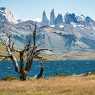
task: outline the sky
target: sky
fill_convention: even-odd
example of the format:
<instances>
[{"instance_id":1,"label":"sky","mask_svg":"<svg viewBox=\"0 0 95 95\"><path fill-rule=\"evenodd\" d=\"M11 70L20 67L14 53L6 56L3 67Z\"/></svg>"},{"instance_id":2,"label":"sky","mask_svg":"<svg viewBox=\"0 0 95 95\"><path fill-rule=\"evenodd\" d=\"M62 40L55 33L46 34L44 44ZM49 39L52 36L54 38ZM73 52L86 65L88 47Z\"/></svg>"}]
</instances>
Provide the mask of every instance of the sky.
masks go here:
<instances>
[{"instance_id":1,"label":"sky","mask_svg":"<svg viewBox=\"0 0 95 95\"><path fill-rule=\"evenodd\" d=\"M78 15L84 14L82 15L93 17L91 18L95 20L95 11L94 13L95 5L95 0L0 0L0 7L6 7L10 9L13 13L17 19L23 19L21 20L30 19L37 19L42 18L42 14L43 10L45 10L48 17L49 18L50 13L51 9L53 9L54 8L56 16L57 16L58 13L62 13L64 17L64 14L67 12L73 13L73 12L77 14Z\"/></svg>"}]
</instances>

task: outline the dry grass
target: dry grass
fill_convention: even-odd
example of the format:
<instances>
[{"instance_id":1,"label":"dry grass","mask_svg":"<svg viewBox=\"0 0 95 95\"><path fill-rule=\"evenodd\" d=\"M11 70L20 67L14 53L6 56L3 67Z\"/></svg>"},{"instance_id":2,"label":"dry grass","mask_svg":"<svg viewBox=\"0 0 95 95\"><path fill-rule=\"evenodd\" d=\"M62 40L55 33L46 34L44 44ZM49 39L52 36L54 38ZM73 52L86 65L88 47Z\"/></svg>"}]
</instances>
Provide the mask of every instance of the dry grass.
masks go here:
<instances>
[{"instance_id":1,"label":"dry grass","mask_svg":"<svg viewBox=\"0 0 95 95\"><path fill-rule=\"evenodd\" d=\"M46 79L42 79L36 80L36 79L24 81L12 80L14 81L0 81L0 95L95 95L95 90L94 92L95 86L95 75L90 75L92 76L82 77L59 77L51 78L47 80Z\"/></svg>"}]
</instances>

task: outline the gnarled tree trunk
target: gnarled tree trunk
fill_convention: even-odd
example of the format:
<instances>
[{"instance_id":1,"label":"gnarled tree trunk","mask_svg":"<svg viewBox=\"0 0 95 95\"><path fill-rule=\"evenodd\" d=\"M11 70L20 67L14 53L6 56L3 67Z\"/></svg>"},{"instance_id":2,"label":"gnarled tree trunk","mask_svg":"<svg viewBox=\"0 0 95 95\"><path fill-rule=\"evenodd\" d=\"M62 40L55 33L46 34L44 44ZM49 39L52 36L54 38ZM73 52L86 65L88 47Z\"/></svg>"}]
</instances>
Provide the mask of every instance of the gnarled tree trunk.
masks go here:
<instances>
[{"instance_id":1,"label":"gnarled tree trunk","mask_svg":"<svg viewBox=\"0 0 95 95\"><path fill-rule=\"evenodd\" d=\"M27 72L26 71L22 69L20 72L20 80L26 80L27 78Z\"/></svg>"}]
</instances>

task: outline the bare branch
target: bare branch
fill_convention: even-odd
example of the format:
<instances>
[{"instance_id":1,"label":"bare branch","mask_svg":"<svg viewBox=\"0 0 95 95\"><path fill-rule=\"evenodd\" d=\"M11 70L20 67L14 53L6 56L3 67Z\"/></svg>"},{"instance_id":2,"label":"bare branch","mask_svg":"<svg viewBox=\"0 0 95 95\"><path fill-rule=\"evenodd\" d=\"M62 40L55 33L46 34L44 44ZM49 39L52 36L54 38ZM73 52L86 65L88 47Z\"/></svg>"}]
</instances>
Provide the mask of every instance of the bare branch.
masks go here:
<instances>
[{"instance_id":1,"label":"bare branch","mask_svg":"<svg viewBox=\"0 0 95 95\"><path fill-rule=\"evenodd\" d=\"M27 54L27 59L26 66L25 70L28 71L32 68L31 67L33 60L34 56L34 52L36 48L34 47L31 49L30 50Z\"/></svg>"},{"instance_id":2,"label":"bare branch","mask_svg":"<svg viewBox=\"0 0 95 95\"><path fill-rule=\"evenodd\" d=\"M35 23L35 28L33 32L33 46L36 46L36 27L37 27Z\"/></svg>"},{"instance_id":3,"label":"bare branch","mask_svg":"<svg viewBox=\"0 0 95 95\"><path fill-rule=\"evenodd\" d=\"M23 61L24 52L23 51L18 53L20 53L20 70L23 70L24 60Z\"/></svg>"},{"instance_id":4,"label":"bare branch","mask_svg":"<svg viewBox=\"0 0 95 95\"><path fill-rule=\"evenodd\" d=\"M35 51L35 55L40 54L41 51L46 51L44 50L48 51L52 51L53 50L45 49L39 49Z\"/></svg>"},{"instance_id":5,"label":"bare branch","mask_svg":"<svg viewBox=\"0 0 95 95\"><path fill-rule=\"evenodd\" d=\"M15 71L19 72L19 66L16 58L12 53L9 47L7 47L8 52L10 56L10 58L13 62L15 69Z\"/></svg>"}]
</instances>

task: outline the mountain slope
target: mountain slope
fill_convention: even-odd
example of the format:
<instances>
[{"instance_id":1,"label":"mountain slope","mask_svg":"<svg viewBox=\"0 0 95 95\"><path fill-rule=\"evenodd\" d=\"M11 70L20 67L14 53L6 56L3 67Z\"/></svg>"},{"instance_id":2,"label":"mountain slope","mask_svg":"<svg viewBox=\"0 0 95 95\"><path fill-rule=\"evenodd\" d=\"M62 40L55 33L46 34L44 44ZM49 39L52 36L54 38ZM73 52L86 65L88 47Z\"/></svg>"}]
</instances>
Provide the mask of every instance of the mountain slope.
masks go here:
<instances>
[{"instance_id":1,"label":"mountain slope","mask_svg":"<svg viewBox=\"0 0 95 95\"><path fill-rule=\"evenodd\" d=\"M8 11L8 9L4 8L0 8L0 39L2 39L6 41L7 37L6 34L8 33L12 34L12 39L15 44L15 47L18 48L23 49L25 45L30 39L32 44L33 43L32 34L33 31L36 23L37 27L37 34L36 41L39 48L47 48L52 49L54 53L59 53L57 54L64 53L66 51L82 51L95 50L95 21L90 18L91 17L86 17L82 15L80 16L76 16L74 13L66 14L64 19L60 13L57 17L56 19L54 16L54 11L52 11L51 20L51 21L54 26L52 28L51 24L50 26L46 15L46 13L44 13L43 21L46 23L31 21L33 20L24 21L20 21L22 22L16 23L15 18L12 13L13 12ZM56 25L54 25L54 22L55 22Z\"/></svg>"}]
</instances>

